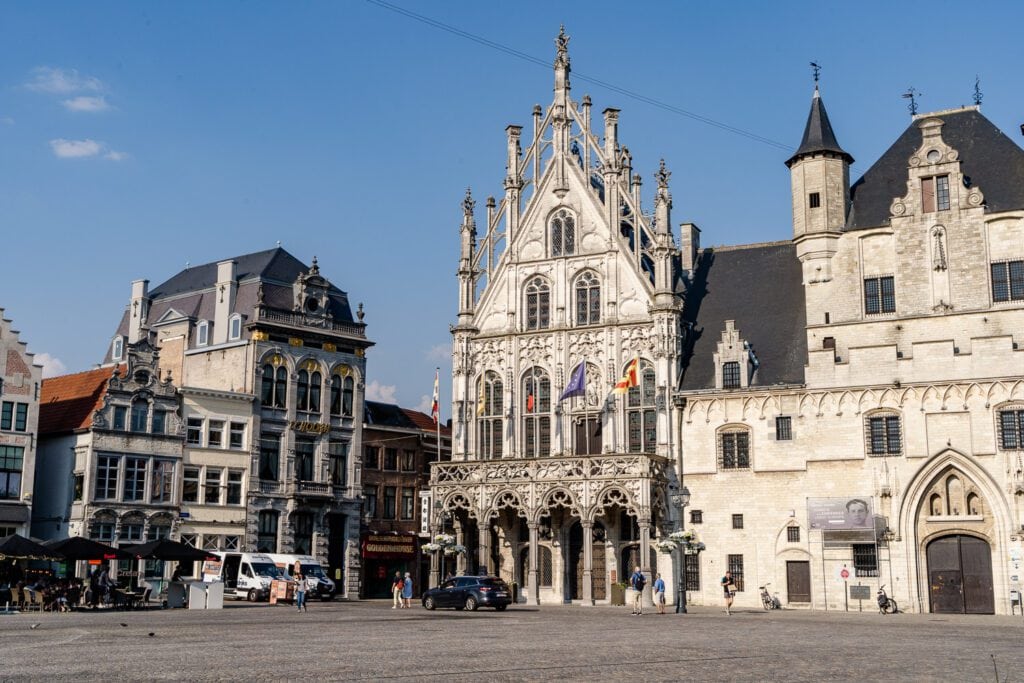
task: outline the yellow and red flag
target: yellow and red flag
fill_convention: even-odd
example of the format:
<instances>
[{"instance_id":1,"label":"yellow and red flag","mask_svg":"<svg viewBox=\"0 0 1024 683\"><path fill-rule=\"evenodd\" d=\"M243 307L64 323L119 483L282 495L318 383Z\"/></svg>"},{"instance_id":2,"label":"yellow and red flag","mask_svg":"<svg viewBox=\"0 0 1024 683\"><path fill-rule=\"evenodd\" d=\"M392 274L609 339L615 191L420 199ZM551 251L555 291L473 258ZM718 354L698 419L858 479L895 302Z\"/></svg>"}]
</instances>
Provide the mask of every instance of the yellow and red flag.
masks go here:
<instances>
[{"instance_id":1,"label":"yellow and red flag","mask_svg":"<svg viewBox=\"0 0 1024 683\"><path fill-rule=\"evenodd\" d=\"M626 394L629 388L638 386L638 371L639 359L636 355L633 360L627 365L623 377L617 382L612 391L615 394Z\"/></svg>"}]
</instances>

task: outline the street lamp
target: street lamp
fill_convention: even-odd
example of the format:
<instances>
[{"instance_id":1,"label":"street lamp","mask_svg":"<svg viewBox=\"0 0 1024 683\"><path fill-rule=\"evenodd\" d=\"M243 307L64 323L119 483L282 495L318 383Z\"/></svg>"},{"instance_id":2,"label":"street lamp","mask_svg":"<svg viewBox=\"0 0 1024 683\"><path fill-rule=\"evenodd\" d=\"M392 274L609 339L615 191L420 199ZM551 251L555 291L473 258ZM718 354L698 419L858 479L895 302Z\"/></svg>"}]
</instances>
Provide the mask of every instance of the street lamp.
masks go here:
<instances>
[{"instance_id":1,"label":"street lamp","mask_svg":"<svg viewBox=\"0 0 1024 683\"><path fill-rule=\"evenodd\" d=\"M678 545L679 551L679 571L678 575L679 579L677 586L676 611L677 614L687 614L686 599L686 565L685 554L687 543L681 543ZM679 514L679 528L680 532L684 530L684 509L688 506L691 495L689 489L684 485L677 493L672 496L673 501L678 508Z\"/></svg>"}]
</instances>

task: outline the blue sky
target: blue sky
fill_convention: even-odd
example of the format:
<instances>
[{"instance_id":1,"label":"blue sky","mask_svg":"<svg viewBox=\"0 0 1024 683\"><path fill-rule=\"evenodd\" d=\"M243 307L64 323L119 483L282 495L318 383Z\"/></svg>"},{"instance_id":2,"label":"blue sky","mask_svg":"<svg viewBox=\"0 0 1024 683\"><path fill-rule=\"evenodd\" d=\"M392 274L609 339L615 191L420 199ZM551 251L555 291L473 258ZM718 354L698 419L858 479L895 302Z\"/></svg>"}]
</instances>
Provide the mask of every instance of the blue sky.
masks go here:
<instances>
[{"instance_id":1,"label":"blue sky","mask_svg":"<svg viewBox=\"0 0 1024 683\"><path fill-rule=\"evenodd\" d=\"M1022 83L1024 3L835 3L393 2L398 6L542 60L543 67L365 1L242 3L2 3L0 9L0 224L3 236L0 305L35 353L45 354L49 372L83 370L100 360L129 297L131 280L145 277L155 285L186 266L273 247L277 241L303 261L318 256L322 271L365 308L369 335L377 344L368 357L370 397L423 408L429 399L435 365L449 375L449 325L456 315L459 205L467 185L473 187L481 214L483 197L502 193L506 124L529 124L532 105L551 101L553 38L562 22L570 33L574 99L590 93L596 114L606 107L621 108L620 133L645 181L645 207L650 209L651 176L663 156L672 174L673 220L699 223L705 245L768 241L790 237L789 178L783 163L799 142L813 89L808 61L822 63L822 92L840 143L858 160L851 175L860 176L910 122L901 94L911 85L922 92L922 112L970 104L976 74L981 78L984 114L1020 145L1024 108ZM780 143L785 150L628 97L581 78L590 77ZM442 380L442 407L451 388Z\"/></svg>"}]
</instances>

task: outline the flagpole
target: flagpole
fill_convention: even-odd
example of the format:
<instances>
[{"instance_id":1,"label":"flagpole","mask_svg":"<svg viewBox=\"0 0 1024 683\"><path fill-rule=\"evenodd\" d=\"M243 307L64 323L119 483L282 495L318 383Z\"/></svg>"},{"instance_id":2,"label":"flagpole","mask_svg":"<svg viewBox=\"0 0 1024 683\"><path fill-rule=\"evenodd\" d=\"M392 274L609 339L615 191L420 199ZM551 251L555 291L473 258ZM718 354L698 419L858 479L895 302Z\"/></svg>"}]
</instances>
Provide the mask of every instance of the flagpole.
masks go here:
<instances>
[{"instance_id":1,"label":"flagpole","mask_svg":"<svg viewBox=\"0 0 1024 683\"><path fill-rule=\"evenodd\" d=\"M438 390L438 399L437 414L435 422L436 426L437 451L436 458L437 462L441 462L441 450L440 427L440 403L439 388ZM437 367L436 372L435 379L438 386L439 387L439 367Z\"/></svg>"}]
</instances>

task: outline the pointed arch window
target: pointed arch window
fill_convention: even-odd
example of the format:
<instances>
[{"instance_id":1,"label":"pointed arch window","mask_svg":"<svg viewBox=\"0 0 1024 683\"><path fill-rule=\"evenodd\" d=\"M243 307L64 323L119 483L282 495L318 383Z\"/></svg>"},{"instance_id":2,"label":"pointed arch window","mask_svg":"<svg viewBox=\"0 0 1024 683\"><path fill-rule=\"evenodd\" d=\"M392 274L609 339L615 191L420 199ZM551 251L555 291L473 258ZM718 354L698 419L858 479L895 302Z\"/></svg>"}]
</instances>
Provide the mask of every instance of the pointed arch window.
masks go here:
<instances>
[{"instance_id":1,"label":"pointed arch window","mask_svg":"<svg viewBox=\"0 0 1024 683\"><path fill-rule=\"evenodd\" d=\"M551 256L567 256L575 253L575 217L567 209L559 209L552 217L550 222Z\"/></svg>"},{"instance_id":2,"label":"pointed arch window","mask_svg":"<svg viewBox=\"0 0 1024 683\"><path fill-rule=\"evenodd\" d=\"M498 373L489 370L478 380L477 431L478 459L496 459L502 457L503 441L503 384Z\"/></svg>"},{"instance_id":3,"label":"pointed arch window","mask_svg":"<svg viewBox=\"0 0 1024 683\"><path fill-rule=\"evenodd\" d=\"M575 288L576 318L576 325L590 325L600 323L600 282L595 273L588 271L577 277Z\"/></svg>"},{"instance_id":4,"label":"pointed arch window","mask_svg":"<svg viewBox=\"0 0 1024 683\"><path fill-rule=\"evenodd\" d=\"M544 277L536 276L529 281L526 288L526 330L547 329L550 325L550 288Z\"/></svg>"},{"instance_id":5,"label":"pointed arch window","mask_svg":"<svg viewBox=\"0 0 1024 683\"><path fill-rule=\"evenodd\" d=\"M649 361L641 359L639 363L638 386L629 388L626 400L626 424L627 444L629 452L653 453L656 447L657 439L656 391L654 367Z\"/></svg>"},{"instance_id":6,"label":"pointed arch window","mask_svg":"<svg viewBox=\"0 0 1024 683\"><path fill-rule=\"evenodd\" d=\"M546 371L538 367L528 369L524 376L522 394L524 398L523 425L523 435L524 457L542 457L550 454L551 444L551 401L550 380Z\"/></svg>"}]
</instances>

